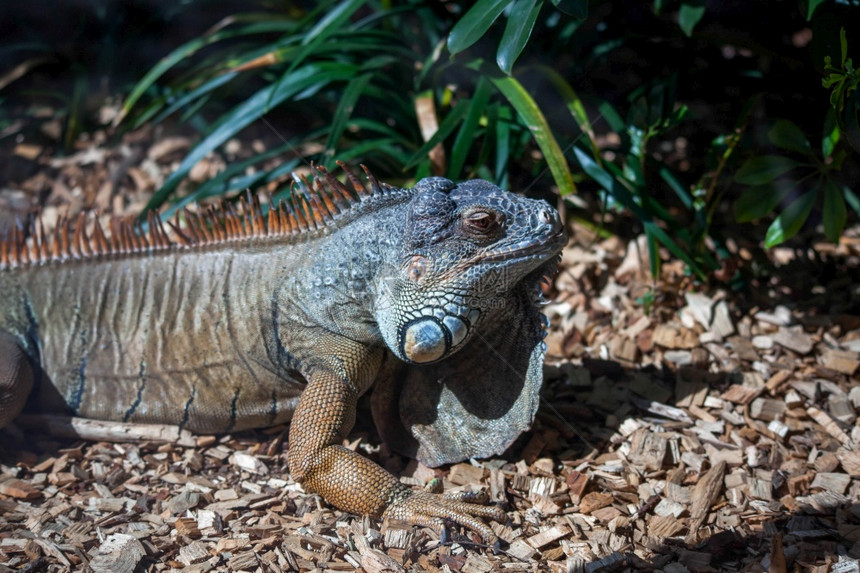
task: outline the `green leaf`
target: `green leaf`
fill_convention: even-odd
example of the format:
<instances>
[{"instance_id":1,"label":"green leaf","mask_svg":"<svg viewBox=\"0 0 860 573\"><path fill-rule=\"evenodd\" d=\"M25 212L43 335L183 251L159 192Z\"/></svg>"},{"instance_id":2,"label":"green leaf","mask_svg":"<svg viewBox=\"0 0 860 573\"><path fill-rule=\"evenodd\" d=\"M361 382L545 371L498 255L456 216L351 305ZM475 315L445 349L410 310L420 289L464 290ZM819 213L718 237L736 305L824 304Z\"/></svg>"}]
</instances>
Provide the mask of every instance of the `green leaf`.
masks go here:
<instances>
[{"instance_id":1,"label":"green leaf","mask_svg":"<svg viewBox=\"0 0 860 573\"><path fill-rule=\"evenodd\" d=\"M802 195L787 206L777 217L769 227L766 233L765 240L765 247L770 248L781 243L797 234L802 227L809 215L814 204L817 193L815 189Z\"/></svg>"},{"instance_id":2,"label":"green leaf","mask_svg":"<svg viewBox=\"0 0 860 573\"><path fill-rule=\"evenodd\" d=\"M773 144L783 149L805 154L811 154L811 145L806 137L797 125L790 121L784 119L776 120L774 125L768 133L768 137Z\"/></svg>"},{"instance_id":3,"label":"green leaf","mask_svg":"<svg viewBox=\"0 0 860 573\"><path fill-rule=\"evenodd\" d=\"M842 185L842 191L844 199L855 212L860 216L860 199L849 187Z\"/></svg>"},{"instance_id":4,"label":"green leaf","mask_svg":"<svg viewBox=\"0 0 860 573\"><path fill-rule=\"evenodd\" d=\"M826 157L831 156L840 138L840 131L836 111L832 108L828 108L824 122L823 135L821 145L822 154Z\"/></svg>"},{"instance_id":5,"label":"green leaf","mask_svg":"<svg viewBox=\"0 0 860 573\"><path fill-rule=\"evenodd\" d=\"M760 156L751 158L744 163L735 175L735 180L740 183L751 185L762 185L768 183L783 174L801 165L800 163L794 160L783 156L768 155L766 156Z\"/></svg>"},{"instance_id":6,"label":"green leaf","mask_svg":"<svg viewBox=\"0 0 860 573\"><path fill-rule=\"evenodd\" d=\"M807 0L807 10L806 17L807 21L811 20L815 11L818 6L827 0Z\"/></svg>"},{"instance_id":7,"label":"green leaf","mask_svg":"<svg viewBox=\"0 0 860 573\"><path fill-rule=\"evenodd\" d=\"M589 118L583 103L577 94L563 76L547 65L539 65L534 68L548 79L556 89L559 95L563 98L568 109L577 123L580 130L591 137L591 133L592 129Z\"/></svg>"},{"instance_id":8,"label":"green leaf","mask_svg":"<svg viewBox=\"0 0 860 573\"><path fill-rule=\"evenodd\" d=\"M692 209L694 202L689 190L684 186L680 182L666 165L662 165L659 169L658 172L661 177L675 193L676 195L682 202L687 209Z\"/></svg>"},{"instance_id":9,"label":"green leaf","mask_svg":"<svg viewBox=\"0 0 860 573\"><path fill-rule=\"evenodd\" d=\"M185 60L198 51L205 47L225 39L260 33L265 33L277 30L283 31L284 22L260 22L236 29L225 30L215 26L216 31L208 35L194 39L176 49L160 61L136 84L123 104L121 112L113 122L116 125L125 117L140 98L160 77L176 64Z\"/></svg>"},{"instance_id":10,"label":"green leaf","mask_svg":"<svg viewBox=\"0 0 860 573\"><path fill-rule=\"evenodd\" d=\"M579 20L586 20L588 13L588 0L552 0L553 5L562 12Z\"/></svg>"},{"instance_id":11,"label":"green leaf","mask_svg":"<svg viewBox=\"0 0 860 573\"><path fill-rule=\"evenodd\" d=\"M491 88L484 75L478 82L474 95L469 103L467 113L458 133L451 151L447 173L449 179L461 179L461 172L469 153L469 149L475 145L476 131L485 112L491 93Z\"/></svg>"},{"instance_id":12,"label":"green leaf","mask_svg":"<svg viewBox=\"0 0 860 573\"><path fill-rule=\"evenodd\" d=\"M695 27L705 14L706 7L703 0L694 0L696 1L682 3L679 12L679 25L686 36L690 37Z\"/></svg>"},{"instance_id":13,"label":"green leaf","mask_svg":"<svg viewBox=\"0 0 860 573\"><path fill-rule=\"evenodd\" d=\"M395 164L402 165L408 157L402 150L397 140L393 138L379 138L362 141L351 147L344 149L338 151L338 158L342 161L348 161L354 159L365 162L370 154L376 159L382 154L386 154L397 159Z\"/></svg>"},{"instance_id":14,"label":"green leaf","mask_svg":"<svg viewBox=\"0 0 860 573\"><path fill-rule=\"evenodd\" d=\"M627 124L615 108L608 101L601 101L597 104L598 112L598 119L604 119L610 128L619 135L623 135L627 129ZM598 123L597 119L594 122L595 127Z\"/></svg>"},{"instance_id":15,"label":"green leaf","mask_svg":"<svg viewBox=\"0 0 860 573\"><path fill-rule=\"evenodd\" d=\"M279 79L271 93L275 94L283 88L289 89L284 83L293 71L299 70L308 58L319 51L323 50L331 36L344 33L344 26L355 12L364 4L367 0L344 0L328 11L310 31L305 34L302 40L302 47L292 56L291 63L285 74ZM275 106L272 100L266 102L265 106L267 110Z\"/></svg>"},{"instance_id":16,"label":"green leaf","mask_svg":"<svg viewBox=\"0 0 860 573\"><path fill-rule=\"evenodd\" d=\"M448 37L447 46L452 55L459 53L478 41L511 2L511 0L478 0L472 8L454 25Z\"/></svg>"},{"instance_id":17,"label":"green leaf","mask_svg":"<svg viewBox=\"0 0 860 573\"><path fill-rule=\"evenodd\" d=\"M355 75L355 66L321 62L303 67L290 74L288 80L265 87L221 117L213 127L211 132L193 149L153 196L147 206L147 210L157 207L166 200L170 193L188 173L197 162L266 112L266 103L271 101L273 106L291 97L302 96L308 97L330 82L347 80ZM281 89L275 88L282 85Z\"/></svg>"},{"instance_id":18,"label":"green leaf","mask_svg":"<svg viewBox=\"0 0 860 573\"><path fill-rule=\"evenodd\" d=\"M503 72L509 75L516 60L524 48L531 34L537 17L543 4L542 0L515 0L513 7L507 19L506 27L498 48L496 60L499 67Z\"/></svg>"},{"instance_id":19,"label":"green leaf","mask_svg":"<svg viewBox=\"0 0 860 573\"><path fill-rule=\"evenodd\" d=\"M547 120L534 100L520 83L513 77L506 76L499 78L493 78L492 82L502 93L516 111L531 133L542 152L562 196L576 192L576 188L566 159L563 152L553 134Z\"/></svg>"},{"instance_id":20,"label":"green leaf","mask_svg":"<svg viewBox=\"0 0 860 573\"><path fill-rule=\"evenodd\" d=\"M154 123L159 123L177 111L182 109L184 114L196 99L198 100L236 77L238 74L234 72L217 76L190 92L178 98L169 106L161 111L152 121ZM133 125L136 129L141 126L149 120L151 116L158 108L153 107L148 109L138 117L136 117Z\"/></svg>"},{"instance_id":21,"label":"green leaf","mask_svg":"<svg viewBox=\"0 0 860 573\"><path fill-rule=\"evenodd\" d=\"M633 212L636 217L643 221L650 220L651 216L637 203L632 194L626 187L618 182L619 175L614 177L611 173L602 167L578 147L574 146L574 155L587 175L601 186L616 201ZM613 166L610 162L606 166Z\"/></svg>"},{"instance_id":22,"label":"green leaf","mask_svg":"<svg viewBox=\"0 0 860 573\"><path fill-rule=\"evenodd\" d=\"M296 158L285 160L274 171L258 170L249 175L244 175L249 166L262 164L266 159L288 153L292 153L301 142L293 141L242 162L230 165L215 177L204 182L192 192L173 203L162 214L163 219L168 219L185 206L197 202L201 202L209 198L222 196L231 191L239 191L260 186L268 182L275 181L284 174L293 171L301 162L301 158Z\"/></svg>"},{"instance_id":23,"label":"green leaf","mask_svg":"<svg viewBox=\"0 0 860 573\"><path fill-rule=\"evenodd\" d=\"M331 121L329 136L326 145L326 150L333 156L337 145L351 115L357 101L364 91L368 83L372 79L372 74L366 73L352 79L347 85L341 95L337 108Z\"/></svg>"},{"instance_id":24,"label":"green leaf","mask_svg":"<svg viewBox=\"0 0 860 573\"><path fill-rule=\"evenodd\" d=\"M495 166L494 171L496 180L500 187L507 188L508 174L508 163L511 158L511 109L505 105L504 108L500 102L495 105L497 117L496 121L489 121L490 128L494 131L495 137Z\"/></svg>"},{"instance_id":25,"label":"green leaf","mask_svg":"<svg viewBox=\"0 0 860 573\"><path fill-rule=\"evenodd\" d=\"M855 89L851 94L840 117L843 123L840 128L846 142L857 151L860 151L860 89Z\"/></svg>"},{"instance_id":26,"label":"green leaf","mask_svg":"<svg viewBox=\"0 0 860 573\"><path fill-rule=\"evenodd\" d=\"M441 122L436 132L414 153L412 157L403 167L404 170L408 170L427 158L427 154L439 143L449 136L460 123L463 118L469 110L468 100L459 102L455 107L454 106Z\"/></svg>"},{"instance_id":27,"label":"green leaf","mask_svg":"<svg viewBox=\"0 0 860 573\"><path fill-rule=\"evenodd\" d=\"M325 40L341 28L358 9L364 4L366 0L345 0L326 10L323 16L314 27L305 34L302 41L302 45L309 45L318 43Z\"/></svg>"},{"instance_id":28,"label":"green leaf","mask_svg":"<svg viewBox=\"0 0 860 573\"><path fill-rule=\"evenodd\" d=\"M120 114L120 119L126 115L138 100L151 85L169 69L203 47L219 40L222 37L216 34L208 37L198 38L187 43L171 53L155 65L135 86L123 104L122 111Z\"/></svg>"},{"instance_id":29,"label":"green leaf","mask_svg":"<svg viewBox=\"0 0 860 573\"><path fill-rule=\"evenodd\" d=\"M632 211L642 224L649 241L659 241L672 253L687 264L700 278L704 279L705 275L701 268L653 219L651 215L637 203L631 192L606 170L575 145L573 149L576 158L587 175L593 179L614 199L619 203ZM652 258L652 273L656 273L659 268L659 259ZM656 249L649 248L649 252L656 258Z\"/></svg>"},{"instance_id":30,"label":"green leaf","mask_svg":"<svg viewBox=\"0 0 860 573\"><path fill-rule=\"evenodd\" d=\"M382 134L394 138L399 138L401 144L405 146L414 145L414 142L407 130L393 128L385 123L366 118L357 117L351 119L349 123L350 127L355 127L363 131Z\"/></svg>"},{"instance_id":31,"label":"green leaf","mask_svg":"<svg viewBox=\"0 0 860 573\"><path fill-rule=\"evenodd\" d=\"M822 211L822 220L825 233L829 240L835 243L838 243L846 222L847 214L845 203L842 195L837 185L833 182L829 180L825 183L825 193Z\"/></svg>"},{"instance_id":32,"label":"green leaf","mask_svg":"<svg viewBox=\"0 0 860 573\"><path fill-rule=\"evenodd\" d=\"M662 260L659 251L659 241L652 229L657 228L653 225L646 225L645 228L648 250L650 266L650 270L652 277L658 277Z\"/></svg>"},{"instance_id":33,"label":"green leaf","mask_svg":"<svg viewBox=\"0 0 860 573\"><path fill-rule=\"evenodd\" d=\"M705 274L699 265L661 228L653 221L643 221L643 226L647 236L654 238L661 243L674 255L688 265L693 272L701 279L705 279ZM652 258L652 272L654 272L655 265L659 264L659 255L655 249L650 249Z\"/></svg>"},{"instance_id":34,"label":"green leaf","mask_svg":"<svg viewBox=\"0 0 860 573\"><path fill-rule=\"evenodd\" d=\"M782 181L769 185L749 187L742 191L734 206L735 219L740 223L754 221L771 214L783 200L795 187L794 182Z\"/></svg>"},{"instance_id":35,"label":"green leaf","mask_svg":"<svg viewBox=\"0 0 860 573\"><path fill-rule=\"evenodd\" d=\"M847 42L847 38L846 31L843 26L840 30L840 36L841 58L841 63L844 68L847 58L848 51Z\"/></svg>"}]
</instances>

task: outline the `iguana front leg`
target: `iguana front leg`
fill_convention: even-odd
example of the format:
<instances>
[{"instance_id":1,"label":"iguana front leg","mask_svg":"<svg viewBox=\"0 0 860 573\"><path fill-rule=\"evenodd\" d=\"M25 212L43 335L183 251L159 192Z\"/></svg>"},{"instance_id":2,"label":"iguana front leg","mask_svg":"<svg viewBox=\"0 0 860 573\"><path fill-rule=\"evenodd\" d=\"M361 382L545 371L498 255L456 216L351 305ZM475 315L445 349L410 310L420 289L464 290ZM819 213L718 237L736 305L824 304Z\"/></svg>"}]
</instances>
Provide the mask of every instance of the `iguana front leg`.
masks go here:
<instances>
[{"instance_id":1,"label":"iguana front leg","mask_svg":"<svg viewBox=\"0 0 860 573\"><path fill-rule=\"evenodd\" d=\"M444 521L448 520L475 530L486 542L496 544L497 538L493 531L478 518L488 518L503 522L507 518L501 509L469 503L468 496L446 497L425 491L413 491L377 464L339 444L353 426L357 399L362 391L371 383L381 363L382 350L370 350L356 342L340 340L335 344L318 345L334 351L330 359L310 371L308 385L302 395L291 424L289 457L291 476L308 491L318 493L336 507L352 513L400 519L444 531Z\"/></svg>"}]
</instances>

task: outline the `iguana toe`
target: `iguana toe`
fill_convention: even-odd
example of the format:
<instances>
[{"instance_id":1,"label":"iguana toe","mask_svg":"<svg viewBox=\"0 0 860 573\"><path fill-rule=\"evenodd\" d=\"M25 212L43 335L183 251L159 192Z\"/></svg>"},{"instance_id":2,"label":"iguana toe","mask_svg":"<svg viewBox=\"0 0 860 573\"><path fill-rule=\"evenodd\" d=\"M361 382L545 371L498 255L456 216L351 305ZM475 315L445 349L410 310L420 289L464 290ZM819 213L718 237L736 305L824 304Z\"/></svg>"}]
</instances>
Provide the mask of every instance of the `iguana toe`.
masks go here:
<instances>
[{"instance_id":1,"label":"iguana toe","mask_svg":"<svg viewBox=\"0 0 860 573\"><path fill-rule=\"evenodd\" d=\"M441 495L422 491L417 491L399 501L392 503L384 513L385 517L406 521L415 524L433 528L441 534L444 540L446 536L445 527L446 521L471 529L480 535L484 542L494 547L498 546L498 537L481 519L489 519L502 523L507 521L507 515L499 507L479 505L470 501L482 498L469 492Z\"/></svg>"}]
</instances>

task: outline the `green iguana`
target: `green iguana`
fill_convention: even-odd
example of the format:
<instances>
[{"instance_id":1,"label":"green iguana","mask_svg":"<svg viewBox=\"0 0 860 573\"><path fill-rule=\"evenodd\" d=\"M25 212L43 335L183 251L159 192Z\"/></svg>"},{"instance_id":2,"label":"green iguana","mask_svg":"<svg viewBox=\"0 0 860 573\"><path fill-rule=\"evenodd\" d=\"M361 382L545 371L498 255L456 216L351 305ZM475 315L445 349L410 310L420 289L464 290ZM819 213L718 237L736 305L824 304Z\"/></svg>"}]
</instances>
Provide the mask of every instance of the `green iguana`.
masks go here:
<instances>
[{"instance_id":1,"label":"green iguana","mask_svg":"<svg viewBox=\"0 0 860 573\"><path fill-rule=\"evenodd\" d=\"M346 185L321 168L313 184L301 178L290 199L264 213L256 198L237 211L229 205L190 214L168 234L159 218L150 216L147 232L129 221L112 220L109 236L85 215L62 223L48 236L36 220L28 240L18 227L0 241L0 428L10 422L25 406L100 420L176 424L197 433L216 433L291 422L288 459L292 478L346 512L401 519L443 530L445 519L472 529L490 543L498 540L481 518L505 520L502 509L480 505L474 496L448 497L411 489L370 460L340 445L353 425L358 397L374 386L370 408L383 439L430 466L500 453L533 421L541 383L546 321L537 309L541 281L554 273L565 235L557 212L544 202L520 197L479 179L457 184L442 178L426 178L407 190L381 184L368 172L368 185L348 171Z\"/></svg>"}]
</instances>

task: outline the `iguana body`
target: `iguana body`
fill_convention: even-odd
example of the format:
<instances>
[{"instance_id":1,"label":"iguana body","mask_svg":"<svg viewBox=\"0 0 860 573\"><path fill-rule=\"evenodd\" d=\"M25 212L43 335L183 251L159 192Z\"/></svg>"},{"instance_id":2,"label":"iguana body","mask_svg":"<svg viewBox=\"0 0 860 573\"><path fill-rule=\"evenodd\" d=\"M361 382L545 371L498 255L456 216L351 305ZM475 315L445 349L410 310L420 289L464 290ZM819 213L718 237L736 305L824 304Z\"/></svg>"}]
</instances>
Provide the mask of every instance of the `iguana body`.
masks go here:
<instances>
[{"instance_id":1,"label":"iguana body","mask_svg":"<svg viewBox=\"0 0 860 573\"><path fill-rule=\"evenodd\" d=\"M342 509L440 527L444 517L472 528L490 541L496 536L474 516L501 519L500 510L411 491L373 462L339 445L353 425L357 398L376 383L372 409L384 438L430 465L501 452L532 421L541 379L543 321L535 306L540 279L552 271L564 238L557 214L544 203L515 196L480 180L457 185L439 178L426 179L407 191L373 183L370 190L351 175L349 189L322 171L313 189L301 184L292 201L264 217L255 202L240 216L227 209L192 217L169 238L158 220L151 218L149 233L136 233L129 224L114 224L109 240L98 226L88 239L83 219L60 225L52 238L38 232L27 244L18 231L0 243L0 426L10 423L27 401L44 411L63 411L94 419L176 424L200 433L218 433L291 421L289 458L292 477Z\"/></svg>"}]
</instances>

